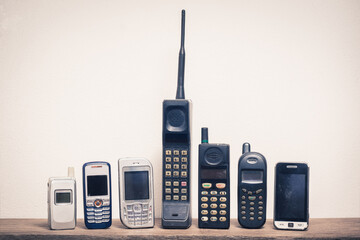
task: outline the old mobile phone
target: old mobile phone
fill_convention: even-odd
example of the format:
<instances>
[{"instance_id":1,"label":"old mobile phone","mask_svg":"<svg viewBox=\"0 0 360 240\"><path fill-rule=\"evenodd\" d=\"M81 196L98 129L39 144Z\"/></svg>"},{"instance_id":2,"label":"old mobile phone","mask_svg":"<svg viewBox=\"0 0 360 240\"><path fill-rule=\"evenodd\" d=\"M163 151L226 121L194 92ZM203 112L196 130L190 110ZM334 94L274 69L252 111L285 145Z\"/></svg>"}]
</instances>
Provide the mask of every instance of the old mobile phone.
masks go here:
<instances>
[{"instance_id":1,"label":"old mobile phone","mask_svg":"<svg viewBox=\"0 0 360 240\"><path fill-rule=\"evenodd\" d=\"M101 229L110 227L112 223L111 191L111 183L110 164L106 162L102 162L88 162L83 165L83 185L84 207L84 219L86 227L90 229Z\"/></svg>"},{"instance_id":2,"label":"old mobile phone","mask_svg":"<svg viewBox=\"0 0 360 240\"><path fill-rule=\"evenodd\" d=\"M239 160L238 171L238 221L241 226L245 228L260 228L265 224L266 218L267 181L267 165L265 157L261 154L256 152L251 152L249 143L243 143L243 153Z\"/></svg>"},{"instance_id":3,"label":"old mobile phone","mask_svg":"<svg viewBox=\"0 0 360 240\"><path fill-rule=\"evenodd\" d=\"M208 228L225 229L229 228L230 224L230 169L229 154L230 146L227 144L208 144L208 128L202 128L202 142L199 146L199 184L198 182L199 196L198 203L199 215L198 222L199 228Z\"/></svg>"},{"instance_id":4,"label":"old mobile phone","mask_svg":"<svg viewBox=\"0 0 360 240\"><path fill-rule=\"evenodd\" d=\"M300 230L307 230L309 223L309 166L305 163L278 163L275 168L275 192L274 225L277 229Z\"/></svg>"},{"instance_id":5,"label":"old mobile phone","mask_svg":"<svg viewBox=\"0 0 360 240\"><path fill-rule=\"evenodd\" d=\"M122 158L118 160L119 182L120 221L128 228L139 228L154 227L154 198L153 175L153 169L150 161L144 158Z\"/></svg>"},{"instance_id":6,"label":"old mobile phone","mask_svg":"<svg viewBox=\"0 0 360 240\"><path fill-rule=\"evenodd\" d=\"M162 224L163 228L189 228L191 224L190 189L190 167L191 125L191 101L185 99L184 90L184 75L185 53L184 46L185 24L185 11L182 9L181 40L181 44L179 56L178 86L177 89L176 100L164 100L163 103L163 166L163 189L162 193L163 197L162 208Z\"/></svg>"},{"instance_id":7,"label":"old mobile phone","mask_svg":"<svg viewBox=\"0 0 360 240\"><path fill-rule=\"evenodd\" d=\"M73 168L68 168L68 177L55 177L49 178L47 186L48 186L48 195L47 199L48 207L48 222L49 228L55 230L70 229L74 229L76 225L76 181L73 172Z\"/></svg>"}]
</instances>

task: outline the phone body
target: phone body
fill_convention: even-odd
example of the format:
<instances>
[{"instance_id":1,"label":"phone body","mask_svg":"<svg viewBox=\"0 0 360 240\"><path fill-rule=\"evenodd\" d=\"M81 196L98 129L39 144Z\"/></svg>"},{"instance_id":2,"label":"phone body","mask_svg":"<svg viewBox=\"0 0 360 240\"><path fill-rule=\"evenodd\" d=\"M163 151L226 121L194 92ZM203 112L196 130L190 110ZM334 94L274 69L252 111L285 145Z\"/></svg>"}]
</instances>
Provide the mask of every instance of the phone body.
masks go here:
<instances>
[{"instance_id":1,"label":"phone body","mask_svg":"<svg viewBox=\"0 0 360 240\"><path fill-rule=\"evenodd\" d=\"M150 161L144 158L122 158L118 160L119 182L120 221L128 228L143 228L154 227L154 198L153 175L153 169Z\"/></svg>"},{"instance_id":2,"label":"phone body","mask_svg":"<svg viewBox=\"0 0 360 240\"><path fill-rule=\"evenodd\" d=\"M165 228L189 228L191 224L190 190L190 174L191 128L191 122L190 118L191 112L191 102L188 100L179 99L175 100L164 100L163 105L163 189L162 220L162 226Z\"/></svg>"},{"instance_id":3,"label":"phone body","mask_svg":"<svg viewBox=\"0 0 360 240\"><path fill-rule=\"evenodd\" d=\"M239 160L238 167L238 221L241 226L245 228L260 228L265 224L266 220L267 184L267 165L265 157L261 154L256 152L251 152L249 143L243 143L243 153Z\"/></svg>"},{"instance_id":4,"label":"phone body","mask_svg":"<svg viewBox=\"0 0 360 240\"><path fill-rule=\"evenodd\" d=\"M84 210L84 218L85 226L90 229L102 229L110 227L112 223L111 190L111 169L109 163L100 161L94 162L88 162L83 165L83 188Z\"/></svg>"},{"instance_id":5,"label":"phone body","mask_svg":"<svg viewBox=\"0 0 360 240\"><path fill-rule=\"evenodd\" d=\"M309 225L309 166L305 163L278 163L275 168L275 190L274 225L277 229L298 230L306 230Z\"/></svg>"},{"instance_id":6,"label":"phone body","mask_svg":"<svg viewBox=\"0 0 360 240\"><path fill-rule=\"evenodd\" d=\"M230 226L230 167L229 156L230 146L227 144L212 144L208 143L208 128L202 128L202 142L199 146L199 172L198 189L199 193L198 200L198 215L199 213L198 224L199 228L228 229Z\"/></svg>"},{"instance_id":7,"label":"phone body","mask_svg":"<svg viewBox=\"0 0 360 240\"><path fill-rule=\"evenodd\" d=\"M162 139L163 157L162 206L162 228L187 228L191 226L190 186L191 140L191 101L186 99L185 100L184 83L185 55L184 41L185 37L185 10L182 10L181 19L181 42L179 54L178 83L176 96L176 100L163 100L163 116Z\"/></svg>"},{"instance_id":8,"label":"phone body","mask_svg":"<svg viewBox=\"0 0 360 240\"><path fill-rule=\"evenodd\" d=\"M53 178L49 178L47 186L48 186L48 195L47 199L48 207L48 222L49 228L53 230L74 229L76 225L76 182L75 178L71 177L55 177Z\"/></svg>"}]
</instances>

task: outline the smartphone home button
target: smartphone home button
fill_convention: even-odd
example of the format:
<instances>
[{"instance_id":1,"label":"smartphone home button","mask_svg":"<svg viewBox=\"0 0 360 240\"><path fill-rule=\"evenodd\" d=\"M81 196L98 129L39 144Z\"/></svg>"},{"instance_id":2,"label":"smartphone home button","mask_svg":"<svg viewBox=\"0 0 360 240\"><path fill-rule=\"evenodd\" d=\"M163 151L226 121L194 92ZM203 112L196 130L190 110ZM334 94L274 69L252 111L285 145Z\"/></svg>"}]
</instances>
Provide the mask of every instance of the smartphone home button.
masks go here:
<instances>
[{"instance_id":1,"label":"smartphone home button","mask_svg":"<svg viewBox=\"0 0 360 240\"><path fill-rule=\"evenodd\" d=\"M291 228L295 226L294 225L293 223L288 223L288 227L290 228L291 226Z\"/></svg>"}]
</instances>

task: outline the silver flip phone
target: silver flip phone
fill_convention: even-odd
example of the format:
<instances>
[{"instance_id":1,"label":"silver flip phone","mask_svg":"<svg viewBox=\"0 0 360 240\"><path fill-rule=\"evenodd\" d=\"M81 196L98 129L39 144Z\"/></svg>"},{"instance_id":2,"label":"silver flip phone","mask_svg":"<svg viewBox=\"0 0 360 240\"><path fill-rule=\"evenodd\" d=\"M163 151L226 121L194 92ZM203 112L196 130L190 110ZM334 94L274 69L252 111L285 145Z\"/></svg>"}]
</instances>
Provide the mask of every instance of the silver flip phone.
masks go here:
<instances>
[{"instance_id":1,"label":"silver flip phone","mask_svg":"<svg viewBox=\"0 0 360 240\"><path fill-rule=\"evenodd\" d=\"M55 177L49 178L47 186L48 186L48 195L47 199L48 207L48 222L49 228L53 230L74 229L76 225L76 181L73 175L73 168L69 168L68 177Z\"/></svg>"},{"instance_id":2,"label":"silver flip phone","mask_svg":"<svg viewBox=\"0 0 360 240\"><path fill-rule=\"evenodd\" d=\"M122 158L118 160L119 182L119 198L120 220L127 228L143 228L154 227L154 202L153 179L153 169L150 161L144 158Z\"/></svg>"}]
</instances>

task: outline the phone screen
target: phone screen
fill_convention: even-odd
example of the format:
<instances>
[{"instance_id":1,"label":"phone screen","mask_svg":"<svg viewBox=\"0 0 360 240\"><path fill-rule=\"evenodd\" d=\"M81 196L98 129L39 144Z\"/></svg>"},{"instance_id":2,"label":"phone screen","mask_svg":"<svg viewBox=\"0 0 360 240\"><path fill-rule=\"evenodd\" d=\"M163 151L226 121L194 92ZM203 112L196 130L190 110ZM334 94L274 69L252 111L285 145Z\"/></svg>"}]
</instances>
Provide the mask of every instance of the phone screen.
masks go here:
<instances>
[{"instance_id":1,"label":"phone screen","mask_svg":"<svg viewBox=\"0 0 360 240\"><path fill-rule=\"evenodd\" d=\"M251 184L258 184L263 183L263 171L259 170L243 170L241 173L241 182Z\"/></svg>"},{"instance_id":2,"label":"phone screen","mask_svg":"<svg viewBox=\"0 0 360 240\"><path fill-rule=\"evenodd\" d=\"M70 192L55 192L55 204L64 203L70 203L71 201L71 197Z\"/></svg>"},{"instance_id":3,"label":"phone screen","mask_svg":"<svg viewBox=\"0 0 360 240\"><path fill-rule=\"evenodd\" d=\"M149 199L149 172L147 171L128 171L124 173L125 187L125 200L140 200Z\"/></svg>"},{"instance_id":4,"label":"phone screen","mask_svg":"<svg viewBox=\"0 0 360 240\"><path fill-rule=\"evenodd\" d=\"M226 169L201 169L201 178L204 179L226 179L227 175L226 173Z\"/></svg>"},{"instance_id":5,"label":"phone screen","mask_svg":"<svg viewBox=\"0 0 360 240\"><path fill-rule=\"evenodd\" d=\"M108 195L108 186L107 175L97 175L93 176L87 176L87 192L88 196L101 196Z\"/></svg>"},{"instance_id":6,"label":"phone screen","mask_svg":"<svg viewBox=\"0 0 360 240\"><path fill-rule=\"evenodd\" d=\"M307 203L306 174L298 173L288 173L280 172L277 177L276 190L276 220L283 221L296 221L307 222Z\"/></svg>"}]
</instances>

